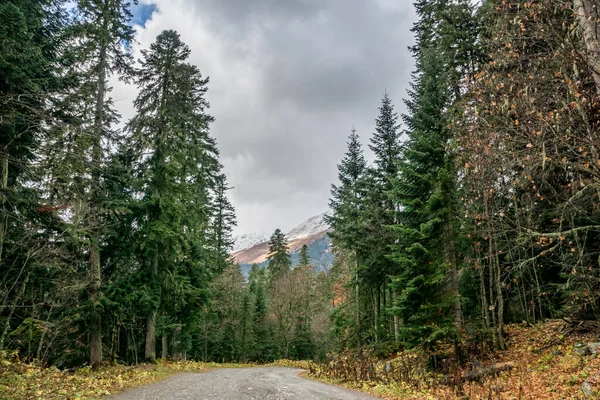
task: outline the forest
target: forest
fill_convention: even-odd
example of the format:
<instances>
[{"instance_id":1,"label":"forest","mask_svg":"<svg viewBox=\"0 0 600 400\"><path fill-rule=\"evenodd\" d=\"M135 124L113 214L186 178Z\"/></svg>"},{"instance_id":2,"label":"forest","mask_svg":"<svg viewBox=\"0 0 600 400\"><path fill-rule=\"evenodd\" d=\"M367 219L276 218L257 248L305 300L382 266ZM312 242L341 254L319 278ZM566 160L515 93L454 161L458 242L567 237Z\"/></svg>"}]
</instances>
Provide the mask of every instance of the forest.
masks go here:
<instances>
[{"instance_id":1,"label":"forest","mask_svg":"<svg viewBox=\"0 0 600 400\"><path fill-rule=\"evenodd\" d=\"M506 350L508 323L535 325L546 320L597 321L600 316L600 11L595 0L432 0L414 0L418 20L412 28L415 69L405 99L394 99L385 91L380 104L373 104L374 127L367 139L375 161L368 163L357 131L351 130L345 156L338 162L339 179L332 184L327 218L335 261L330 271L316 272L304 247L298 265L292 265L285 235L276 229L269 242L268 268L253 267L247 277L230 257L236 220L216 140L211 134L212 117L206 95L211 83L189 60L190 50L174 30L163 31L137 61L129 51L134 37L128 0L78 0L72 9L62 0L7 0L0 2L0 353L63 368L108 363L136 364L160 359L263 363L281 359L326 361L341 354L368 354L377 358L412 349L447 353L459 363L484 350ZM123 121L111 96L111 79L133 83L139 90L132 119ZM395 101L404 101L406 113L397 114Z\"/></svg>"}]
</instances>

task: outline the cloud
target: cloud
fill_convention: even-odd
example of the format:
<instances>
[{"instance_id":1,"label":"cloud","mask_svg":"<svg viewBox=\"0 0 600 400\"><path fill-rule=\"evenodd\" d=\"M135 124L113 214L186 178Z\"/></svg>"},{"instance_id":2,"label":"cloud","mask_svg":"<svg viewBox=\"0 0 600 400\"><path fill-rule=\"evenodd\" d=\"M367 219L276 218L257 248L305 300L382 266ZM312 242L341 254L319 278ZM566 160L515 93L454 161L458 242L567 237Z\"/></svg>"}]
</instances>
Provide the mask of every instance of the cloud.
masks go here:
<instances>
[{"instance_id":1,"label":"cloud","mask_svg":"<svg viewBox=\"0 0 600 400\"><path fill-rule=\"evenodd\" d=\"M218 141L225 170L234 189L231 194L238 213L238 232L264 231L268 233L277 227L288 228L326 210L330 185L337 177L336 166L346 149L346 139L354 124L366 145L371 135L383 92L387 90L394 100L398 111L403 111L402 103L414 64L407 47L413 42L410 29L415 18L411 2L383 0L142 0L142 12L134 13L138 25L134 52L147 47L163 29L176 29L192 51L190 61L198 66L203 74L210 77L208 98L212 107L210 111L217 118L211 130ZM131 116L135 88L115 82L113 95L125 119Z\"/></svg>"}]
</instances>

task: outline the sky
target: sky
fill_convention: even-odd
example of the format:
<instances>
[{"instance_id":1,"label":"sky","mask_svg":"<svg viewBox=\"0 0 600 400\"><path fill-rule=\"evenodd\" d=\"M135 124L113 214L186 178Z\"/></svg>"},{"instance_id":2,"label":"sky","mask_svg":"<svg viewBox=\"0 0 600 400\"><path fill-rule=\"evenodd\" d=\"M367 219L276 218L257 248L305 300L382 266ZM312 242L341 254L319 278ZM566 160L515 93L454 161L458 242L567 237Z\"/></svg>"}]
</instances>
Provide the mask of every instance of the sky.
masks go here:
<instances>
[{"instance_id":1,"label":"sky","mask_svg":"<svg viewBox=\"0 0 600 400\"><path fill-rule=\"evenodd\" d=\"M212 135L217 139L223 164L231 187L230 198L236 209L238 222L235 234L257 232L270 233L277 228L288 230L313 216L327 211L330 187L337 179L337 166L346 149L347 138L353 126L361 138L368 159L373 159L367 146L374 129L382 96L387 90L400 114L406 109L403 104L414 63L408 48L414 40L410 29L416 19L411 0L142 0L133 9L133 22L137 30L133 51L138 59L140 49L148 48L160 32L166 29L175 29L191 50L189 62L198 66L203 75L210 77L208 99L211 105L210 112L216 119L211 129ZM112 95L125 122L134 114L132 103L136 95L136 88L115 80Z\"/></svg>"}]
</instances>

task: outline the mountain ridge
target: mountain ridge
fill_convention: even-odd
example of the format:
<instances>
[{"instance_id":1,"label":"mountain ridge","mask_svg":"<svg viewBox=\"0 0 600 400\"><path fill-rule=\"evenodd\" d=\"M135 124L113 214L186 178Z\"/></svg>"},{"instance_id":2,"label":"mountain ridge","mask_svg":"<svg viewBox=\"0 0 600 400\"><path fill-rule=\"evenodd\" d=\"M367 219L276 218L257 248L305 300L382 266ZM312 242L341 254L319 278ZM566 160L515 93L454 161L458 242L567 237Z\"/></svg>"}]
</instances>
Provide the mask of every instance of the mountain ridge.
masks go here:
<instances>
[{"instance_id":1,"label":"mountain ridge","mask_svg":"<svg viewBox=\"0 0 600 400\"><path fill-rule=\"evenodd\" d=\"M332 230L324 220L325 212L308 219L299 225L291 229L285 233L288 243L288 248L293 260L297 258L293 256L300 252L301 248L306 244L309 248L309 253L313 262L318 269L327 269L331 263L332 259L328 234ZM236 236L235 239L234 251L232 253L232 257L236 262L245 266L253 264L264 264L267 260L269 247L268 244L269 237L261 233L253 233Z\"/></svg>"}]
</instances>

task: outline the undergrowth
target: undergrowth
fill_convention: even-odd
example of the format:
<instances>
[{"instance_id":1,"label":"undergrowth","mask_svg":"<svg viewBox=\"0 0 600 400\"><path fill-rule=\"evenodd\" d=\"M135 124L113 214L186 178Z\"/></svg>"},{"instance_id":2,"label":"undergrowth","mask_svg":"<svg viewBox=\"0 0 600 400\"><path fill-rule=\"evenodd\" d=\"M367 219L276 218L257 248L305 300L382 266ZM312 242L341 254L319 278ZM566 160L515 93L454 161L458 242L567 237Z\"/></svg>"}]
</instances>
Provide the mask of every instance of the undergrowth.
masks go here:
<instances>
[{"instance_id":1,"label":"undergrowth","mask_svg":"<svg viewBox=\"0 0 600 400\"><path fill-rule=\"evenodd\" d=\"M447 356L448 348L443 354L414 350L402 352L383 360L365 353L359 354L354 353L340 354L332 358L329 363L319 364L309 361L280 360L267 365L305 369L309 378L366 392L383 398L423 400L436 399L583 399L581 385L586 379L593 382L594 377L600 377L600 359L596 356L577 356L573 350L576 343L600 342L599 332L575 333L568 334L564 322L552 321L537 326L509 325L506 329L509 347L504 351L477 351L470 354L467 362L459 363ZM0 400L17 399L97 399L134 387L154 383L176 372L204 372L214 368L232 368L261 366L256 364L227 364L186 361L172 361L130 366L106 364L99 368L82 367L75 370L64 371L36 363L23 363L16 353L0 357ZM495 363L513 363L512 369L474 381L464 379L466 373Z\"/></svg>"},{"instance_id":2,"label":"undergrowth","mask_svg":"<svg viewBox=\"0 0 600 400\"><path fill-rule=\"evenodd\" d=\"M568 328L563 321L551 321L537 326L514 324L506 327L509 348L504 351L477 352L466 356L468 360L462 363L440 354L415 350L402 352L386 359L378 359L367 354L344 354L333 357L328 364L313 364L309 366L309 373L313 378L326 382L364 391L387 399L411 399L418 400L441 399L553 399L560 400L584 398L581 386L586 379L600 376L600 359L596 356L577 356L573 350L575 343L599 342L600 332L573 333L567 336ZM475 380L464 379L470 371L505 362L513 366L510 370L497 373Z\"/></svg>"}]
</instances>

